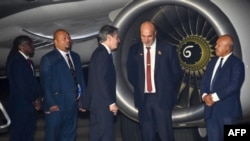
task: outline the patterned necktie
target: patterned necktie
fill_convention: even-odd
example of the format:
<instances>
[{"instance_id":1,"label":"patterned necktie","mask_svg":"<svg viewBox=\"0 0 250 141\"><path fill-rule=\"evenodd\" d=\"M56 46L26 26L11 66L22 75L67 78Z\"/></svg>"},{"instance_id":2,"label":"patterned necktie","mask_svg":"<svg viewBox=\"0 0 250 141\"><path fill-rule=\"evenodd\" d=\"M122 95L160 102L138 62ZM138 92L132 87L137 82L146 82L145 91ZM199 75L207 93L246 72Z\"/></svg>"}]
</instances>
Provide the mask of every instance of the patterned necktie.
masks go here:
<instances>
[{"instance_id":1,"label":"patterned necktie","mask_svg":"<svg viewBox=\"0 0 250 141\"><path fill-rule=\"evenodd\" d=\"M151 76L151 67L150 52L150 47L146 47L147 49L146 64L146 77L147 83L146 81L147 85L147 91L150 92L152 91L152 87Z\"/></svg>"},{"instance_id":2,"label":"patterned necktie","mask_svg":"<svg viewBox=\"0 0 250 141\"><path fill-rule=\"evenodd\" d=\"M70 66L70 70L72 74L72 75L74 78L75 80L76 74L76 73L72 62L70 58L69 54L66 54L69 66Z\"/></svg>"},{"instance_id":3,"label":"patterned necktie","mask_svg":"<svg viewBox=\"0 0 250 141\"><path fill-rule=\"evenodd\" d=\"M67 58L70 68L71 73L74 79L75 84L76 88L75 87L76 91L76 99L78 100L80 96L81 91L80 93L81 89L79 85L76 77L76 73L72 62L69 55L70 54L66 54Z\"/></svg>"}]
</instances>

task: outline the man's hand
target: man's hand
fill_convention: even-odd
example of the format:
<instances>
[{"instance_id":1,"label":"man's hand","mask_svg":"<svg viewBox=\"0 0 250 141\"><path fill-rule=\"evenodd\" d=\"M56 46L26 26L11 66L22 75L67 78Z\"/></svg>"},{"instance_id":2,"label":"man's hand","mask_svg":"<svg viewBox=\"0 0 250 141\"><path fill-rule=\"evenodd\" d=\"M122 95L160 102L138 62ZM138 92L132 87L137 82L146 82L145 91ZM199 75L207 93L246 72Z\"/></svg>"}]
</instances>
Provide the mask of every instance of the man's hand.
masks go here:
<instances>
[{"instance_id":1,"label":"man's hand","mask_svg":"<svg viewBox=\"0 0 250 141\"><path fill-rule=\"evenodd\" d=\"M86 112L86 109L79 107L79 111L84 112Z\"/></svg>"},{"instance_id":2,"label":"man's hand","mask_svg":"<svg viewBox=\"0 0 250 141\"><path fill-rule=\"evenodd\" d=\"M207 95L203 97L203 99L206 105L208 106L212 106L214 103L213 98L212 100L212 95L211 94L207 94Z\"/></svg>"},{"instance_id":3,"label":"man's hand","mask_svg":"<svg viewBox=\"0 0 250 141\"><path fill-rule=\"evenodd\" d=\"M40 99L36 99L33 103L34 106L36 110L40 110L41 108L41 100Z\"/></svg>"},{"instance_id":4,"label":"man's hand","mask_svg":"<svg viewBox=\"0 0 250 141\"><path fill-rule=\"evenodd\" d=\"M114 103L110 105L109 108L112 113L113 111L113 113L116 117L118 110L118 108L116 104Z\"/></svg>"},{"instance_id":5,"label":"man's hand","mask_svg":"<svg viewBox=\"0 0 250 141\"><path fill-rule=\"evenodd\" d=\"M49 109L50 112L55 112L60 110L58 105L53 105L55 106L51 106Z\"/></svg>"}]
</instances>

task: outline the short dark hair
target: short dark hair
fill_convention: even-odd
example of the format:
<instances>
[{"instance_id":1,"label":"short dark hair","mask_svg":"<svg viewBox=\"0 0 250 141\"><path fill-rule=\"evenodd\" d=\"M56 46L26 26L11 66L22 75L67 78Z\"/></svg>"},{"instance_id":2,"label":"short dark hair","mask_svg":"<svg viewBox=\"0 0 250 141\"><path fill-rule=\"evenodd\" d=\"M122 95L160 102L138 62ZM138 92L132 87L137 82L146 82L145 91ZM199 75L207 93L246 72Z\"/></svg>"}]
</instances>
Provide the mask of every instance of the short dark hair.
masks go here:
<instances>
[{"instance_id":1,"label":"short dark hair","mask_svg":"<svg viewBox=\"0 0 250 141\"><path fill-rule=\"evenodd\" d=\"M26 35L20 35L16 37L13 41L12 47L8 55L6 63L6 67L8 65L10 60L19 50L19 45L20 45L26 42L31 43L32 43L32 39L28 36Z\"/></svg>"},{"instance_id":2,"label":"short dark hair","mask_svg":"<svg viewBox=\"0 0 250 141\"><path fill-rule=\"evenodd\" d=\"M109 35L113 36L114 34L114 33L118 32L118 28L115 27L110 25L104 25L104 27L103 25L99 31L99 33L98 37L99 43L101 43L107 40L107 35Z\"/></svg>"}]
</instances>

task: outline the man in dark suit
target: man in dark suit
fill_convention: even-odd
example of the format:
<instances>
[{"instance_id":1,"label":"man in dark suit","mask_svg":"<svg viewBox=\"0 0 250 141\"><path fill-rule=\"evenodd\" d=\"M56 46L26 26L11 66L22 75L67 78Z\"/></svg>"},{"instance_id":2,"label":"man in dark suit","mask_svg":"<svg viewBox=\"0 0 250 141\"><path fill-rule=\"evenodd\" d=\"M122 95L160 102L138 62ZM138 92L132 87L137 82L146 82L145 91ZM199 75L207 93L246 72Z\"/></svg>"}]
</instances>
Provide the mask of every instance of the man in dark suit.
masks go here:
<instances>
[{"instance_id":1,"label":"man in dark suit","mask_svg":"<svg viewBox=\"0 0 250 141\"><path fill-rule=\"evenodd\" d=\"M202 78L201 85L201 90L202 98L204 102L205 106L205 117L207 128L208 137L208 141L223 141L224 133L224 125L228 125L237 124L237 122L242 116L242 111L240 99L240 90L244 80L245 73L244 66L243 62L232 53L233 49L233 38L229 35L223 35L218 38L215 48L216 57L210 61L208 65L205 73Z\"/></svg>"},{"instance_id":2,"label":"man in dark suit","mask_svg":"<svg viewBox=\"0 0 250 141\"><path fill-rule=\"evenodd\" d=\"M41 84L44 96L43 107L45 114L45 141L75 141L77 129L77 117L78 109L81 111L85 111L82 107L82 102L83 94L85 89L85 85L83 73L82 69L81 64L80 56L76 53L70 50L71 48L71 39L69 33L63 29L59 29L54 32L54 44L55 48L51 51L42 57L40 65L40 76Z\"/></svg>"},{"instance_id":3,"label":"man in dark suit","mask_svg":"<svg viewBox=\"0 0 250 141\"><path fill-rule=\"evenodd\" d=\"M182 74L178 59L176 50L175 48L156 39L156 31L155 27L153 23L149 21L146 21L141 24L140 31L141 42L137 43L131 47L130 47L127 59L127 73L129 82L131 83L134 89L134 101L135 105L138 109L138 114L140 126L141 128L143 141L155 141L158 133L161 141L174 141L174 135L172 127L172 110L176 102L177 98L177 93L179 81Z\"/></svg>"},{"instance_id":4,"label":"man in dark suit","mask_svg":"<svg viewBox=\"0 0 250 141\"><path fill-rule=\"evenodd\" d=\"M114 141L114 136L115 132L114 127L114 116L117 114L118 108L116 104L116 74L113 62L112 55L112 51L116 49L120 40L118 36L118 29L110 25L104 25L99 32L99 39L100 45L96 48L91 57L89 68L88 81L88 85L86 94L84 98L84 107L90 111L90 132L89 141Z\"/></svg>"},{"instance_id":5,"label":"man in dark suit","mask_svg":"<svg viewBox=\"0 0 250 141\"><path fill-rule=\"evenodd\" d=\"M25 35L17 36L13 42L13 46L8 56L6 64L9 82L10 93L9 100L9 113L11 121L10 130L10 141L34 141L34 138L36 127L37 112L41 107L40 99L41 95L40 87L36 78L34 69L35 69L33 62L29 59L34 56L34 47L31 38Z\"/></svg>"}]
</instances>

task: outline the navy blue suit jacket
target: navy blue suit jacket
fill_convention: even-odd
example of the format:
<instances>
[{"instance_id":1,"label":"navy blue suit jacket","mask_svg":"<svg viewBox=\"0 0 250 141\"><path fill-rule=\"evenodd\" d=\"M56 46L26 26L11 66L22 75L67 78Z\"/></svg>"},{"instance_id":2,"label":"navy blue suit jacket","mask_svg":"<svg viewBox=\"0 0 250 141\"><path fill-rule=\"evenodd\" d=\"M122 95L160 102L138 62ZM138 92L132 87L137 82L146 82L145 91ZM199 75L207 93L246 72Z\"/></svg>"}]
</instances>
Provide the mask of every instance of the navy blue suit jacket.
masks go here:
<instances>
[{"instance_id":1,"label":"navy blue suit jacket","mask_svg":"<svg viewBox=\"0 0 250 141\"><path fill-rule=\"evenodd\" d=\"M10 61L7 69L8 73L9 84L10 92L9 102L10 106L9 105L10 110L10 114L12 117L12 113L23 112L34 112L36 111L34 107L33 102L35 102L35 100L41 96L41 92L39 84L37 79L34 75L34 72L31 67L27 62L23 55L22 54L18 52ZM34 69L34 66L32 62L33 67ZM18 116L18 113L17 115L14 116Z\"/></svg>"},{"instance_id":2,"label":"navy blue suit jacket","mask_svg":"<svg viewBox=\"0 0 250 141\"><path fill-rule=\"evenodd\" d=\"M209 107L205 105L205 118L209 117L211 113L212 110L217 111L221 117L234 118L240 118L242 115L242 110L240 100L240 90L243 83L245 74L244 65L242 61L238 58L232 54L229 57L224 64L221 69L219 73L217 78L214 83L213 92L216 92L220 100L220 101L216 102L212 107ZM217 57L212 60L211 60L207 66L206 72L205 73L202 78L201 83L201 94L208 93L212 93L210 90L210 84L213 71L218 57Z\"/></svg>"},{"instance_id":3,"label":"navy blue suit jacket","mask_svg":"<svg viewBox=\"0 0 250 141\"><path fill-rule=\"evenodd\" d=\"M106 49L103 45L99 45L99 46L93 53L91 57L88 74L88 85L86 94L84 98L84 107L91 111L92 109L99 108L104 108L109 110L109 105L113 104L111 103L116 103L116 74L112 59L110 55Z\"/></svg>"},{"instance_id":4,"label":"navy blue suit jacket","mask_svg":"<svg viewBox=\"0 0 250 141\"><path fill-rule=\"evenodd\" d=\"M175 48L158 40L157 39L156 44L155 72L154 75L155 85L158 96L158 100L161 107L164 109L172 110L173 107L176 103L178 88L179 81L182 74L177 54ZM144 61L143 46L142 42L137 44L133 45L129 50L127 61L127 73L129 82L131 83L134 89L134 102L136 107L139 108L143 105L145 93L144 94L145 76Z\"/></svg>"},{"instance_id":5,"label":"navy blue suit jacket","mask_svg":"<svg viewBox=\"0 0 250 141\"><path fill-rule=\"evenodd\" d=\"M40 65L40 79L44 97L43 107L45 111L48 111L51 106L58 105L60 109L60 111L67 110L72 110L76 104L76 91L75 93L76 88L75 83L67 63L63 57L57 49L54 49L54 50L48 53L42 57ZM83 73L82 69L81 64L80 56L76 53L72 51L70 52L75 69L78 83L80 84L82 91L81 90L82 93L80 98L83 100L83 93L85 89L85 85Z\"/></svg>"}]
</instances>

